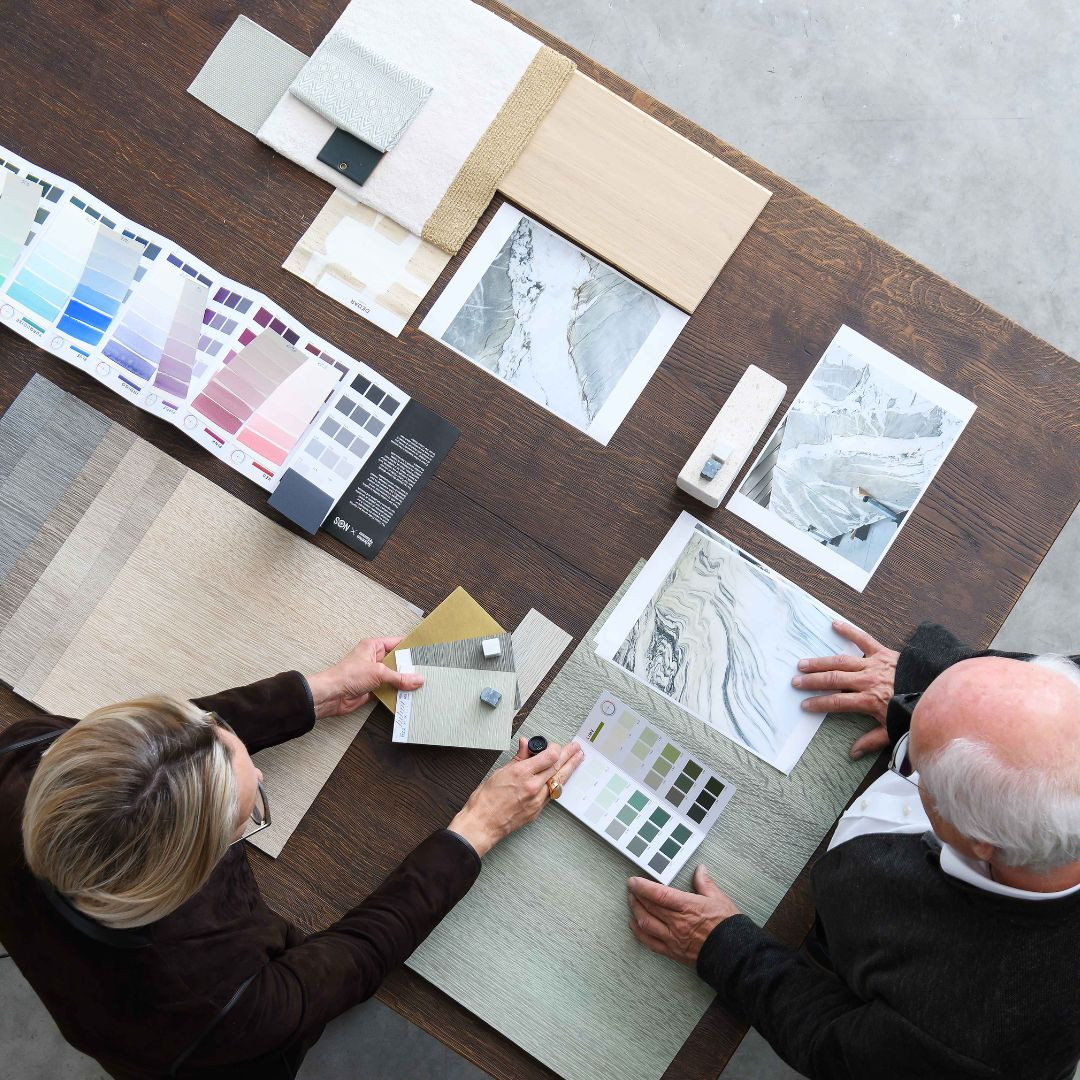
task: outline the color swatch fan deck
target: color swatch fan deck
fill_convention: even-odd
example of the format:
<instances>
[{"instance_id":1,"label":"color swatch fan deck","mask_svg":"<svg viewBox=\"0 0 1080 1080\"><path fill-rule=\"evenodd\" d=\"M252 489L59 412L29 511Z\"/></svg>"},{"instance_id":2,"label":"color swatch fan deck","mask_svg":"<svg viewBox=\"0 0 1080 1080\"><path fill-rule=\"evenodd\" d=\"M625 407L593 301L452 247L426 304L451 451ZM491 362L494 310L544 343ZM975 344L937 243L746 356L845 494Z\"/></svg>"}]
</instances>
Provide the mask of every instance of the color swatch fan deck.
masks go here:
<instances>
[{"instance_id":1,"label":"color swatch fan deck","mask_svg":"<svg viewBox=\"0 0 1080 1080\"><path fill-rule=\"evenodd\" d=\"M391 429L410 397L366 365L339 352L260 293L227 278L172 242L126 219L88 193L0 147L0 322L158 416L171 422L220 459L271 493L295 466L297 484L319 495L308 499L299 524L314 532ZM349 439L340 431L341 393L359 385L366 387L364 416L356 414ZM289 517L292 502L277 507Z\"/></svg>"},{"instance_id":2,"label":"color swatch fan deck","mask_svg":"<svg viewBox=\"0 0 1080 1080\"><path fill-rule=\"evenodd\" d=\"M639 713L620 701L615 695L605 692L600 696L575 739L584 751L584 760L566 784L558 805L571 812L645 871L669 885L695 851L734 793L734 788Z\"/></svg>"}]
</instances>

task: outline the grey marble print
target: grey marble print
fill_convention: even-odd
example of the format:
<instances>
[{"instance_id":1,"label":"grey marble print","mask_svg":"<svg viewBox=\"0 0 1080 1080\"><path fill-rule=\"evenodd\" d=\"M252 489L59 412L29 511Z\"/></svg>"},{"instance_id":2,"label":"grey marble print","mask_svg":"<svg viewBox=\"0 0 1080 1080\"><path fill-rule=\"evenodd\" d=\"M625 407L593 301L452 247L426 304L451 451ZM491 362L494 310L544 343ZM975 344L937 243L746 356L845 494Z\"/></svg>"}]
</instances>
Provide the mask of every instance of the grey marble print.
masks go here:
<instances>
[{"instance_id":1,"label":"grey marble print","mask_svg":"<svg viewBox=\"0 0 1080 1080\"><path fill-rule=\"evenodd\" d=\"M798 658L835 653L835 645L829 642L831 618L805 594L732 547L697 530L615 654L614 662L713 726L768 760L776 758L800 716L799 703L789 686Z\"/></svg>"},{"instance_id":2,"label":"grey marble print","mask_svg":"<svg viewBox=\"0 0 1080 1080\"><path fill-rule=\"evenodd\" d=\"M583 431L588 429L661 318L663 305L657 298L611 268L523 215L495 258L441 337L443 341Z\"/></svg>"},{"instance_id":3,"label":"grey marble print","mask_svg":"<svg viewBox=\"0 0 1080 1080\"><path fill-rule=\"evenodd\" d=\"M833 545L849 560L873 566L905 515L917 501L964 425L962 420L841 347L833 346L814 370L740 491L796 528Z\"/></svg>"}]
</instances>

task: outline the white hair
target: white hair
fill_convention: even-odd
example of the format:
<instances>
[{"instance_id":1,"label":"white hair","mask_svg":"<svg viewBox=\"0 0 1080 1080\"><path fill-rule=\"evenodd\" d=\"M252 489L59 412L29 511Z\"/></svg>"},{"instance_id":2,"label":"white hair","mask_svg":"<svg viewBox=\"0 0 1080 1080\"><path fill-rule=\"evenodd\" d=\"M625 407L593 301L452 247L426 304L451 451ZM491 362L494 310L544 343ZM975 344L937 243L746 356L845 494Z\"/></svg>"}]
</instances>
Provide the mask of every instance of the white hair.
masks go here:
<instances>
[{"instance_id":1,"label":"white hair","mask_svg":"<svg viewBox=\"0 0 1080 1080\"><path fill-rule=\"evenodd\" d=\"M920 780L941 816L967 838L994 846L1002 863L1042 874L1080 859L1080 776L1076 771L1017 768L1001 762L989 745L974 739L957 738L920 764ZM1030 662L1067 678L1076 691L1076 712L1080 722L1080 667L1065 657L1049 654L1033 658Z\"/></svg>"}]
</instances>

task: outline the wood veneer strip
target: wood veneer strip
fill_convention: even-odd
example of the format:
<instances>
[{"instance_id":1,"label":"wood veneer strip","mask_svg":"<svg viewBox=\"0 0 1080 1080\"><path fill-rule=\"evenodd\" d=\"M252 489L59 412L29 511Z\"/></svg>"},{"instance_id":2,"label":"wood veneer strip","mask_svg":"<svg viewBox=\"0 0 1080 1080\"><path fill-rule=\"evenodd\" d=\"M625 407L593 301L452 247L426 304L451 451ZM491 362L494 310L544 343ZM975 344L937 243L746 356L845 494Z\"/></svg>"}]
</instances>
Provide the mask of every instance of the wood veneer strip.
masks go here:
<instances>
[{"instance_id":1,"label":"wood veneer strip","mask_svg":"<svg viewBox=\"0 0 1080 1080\"><path fill-rule=\"evenodd\" d=\"M510 200L689 313L693 312L768 201L771 192L579 71L573 76L520 157L497 187Z\"/></svg>"}]
</instances>

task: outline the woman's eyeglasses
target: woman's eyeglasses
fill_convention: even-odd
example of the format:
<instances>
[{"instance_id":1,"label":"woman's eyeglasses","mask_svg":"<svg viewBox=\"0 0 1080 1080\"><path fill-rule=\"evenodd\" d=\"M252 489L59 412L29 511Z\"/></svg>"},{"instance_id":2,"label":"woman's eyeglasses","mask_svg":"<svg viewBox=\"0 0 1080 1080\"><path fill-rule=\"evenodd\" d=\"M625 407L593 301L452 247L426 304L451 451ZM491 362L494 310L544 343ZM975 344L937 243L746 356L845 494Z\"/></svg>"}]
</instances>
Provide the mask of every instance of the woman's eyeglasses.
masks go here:
<instances>
[{"instance_id":1,"label":"woman's eyeglasses","mask_svg":"<svg viewBox=\"0 0 1080 1080\"><path fill-rule=\"evenodd\" d=\"M271 826L271 816L265 790L262 782L258 780L255 802L253 809L241 836L231 843L236 844ZM238 738L231 726L215 713L208 713L215 723Z\"/></svg>"}]
</instances>

